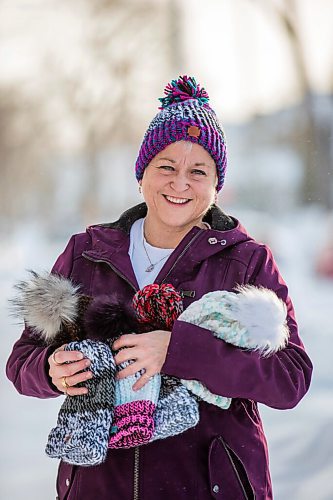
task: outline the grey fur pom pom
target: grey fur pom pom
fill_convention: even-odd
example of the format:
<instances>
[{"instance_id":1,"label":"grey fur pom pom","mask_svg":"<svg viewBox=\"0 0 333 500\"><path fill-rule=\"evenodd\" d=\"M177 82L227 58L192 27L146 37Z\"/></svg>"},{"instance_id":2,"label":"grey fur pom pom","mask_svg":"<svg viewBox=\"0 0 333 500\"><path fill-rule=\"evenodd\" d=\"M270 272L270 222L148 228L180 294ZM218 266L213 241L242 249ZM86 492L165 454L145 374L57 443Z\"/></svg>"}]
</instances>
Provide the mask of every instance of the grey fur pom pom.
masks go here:
<instances>
[{"instance_id":1,"label":"grey fur pom pom","mask_svg":"<svg viewBox=\"0 0 333 500\"><path fill-rule=\"evenodd\" d=\"M17 294L14 298L10 300L12 315L24 319L27 325L32 328L48 343L52 342L65 322L74 323L77 317L78 311L79 293L78 295L79 286L74 285L70 280L59 275L47 273L39 274L31 269L30 273L31 277L27 280L18 282L15 287Z\"/></svg>"}]
</instances>

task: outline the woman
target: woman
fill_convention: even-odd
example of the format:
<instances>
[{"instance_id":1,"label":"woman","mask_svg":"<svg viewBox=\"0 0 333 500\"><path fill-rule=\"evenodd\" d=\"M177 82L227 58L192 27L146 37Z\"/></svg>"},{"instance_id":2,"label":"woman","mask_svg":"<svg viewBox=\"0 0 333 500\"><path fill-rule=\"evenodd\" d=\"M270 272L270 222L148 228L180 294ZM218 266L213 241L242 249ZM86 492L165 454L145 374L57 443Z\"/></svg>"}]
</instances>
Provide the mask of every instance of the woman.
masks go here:
<instances>
[{"instance_id":1,"label":"woman","mask_svg":"<svg viewBox=\"0 0 333 500\"><path fill-rule=\"evenodd\" d=\"M58 498L62 500L119 499L199 499L271 499L272 493L266 441L257 405L261 403L277 409L290 409L298 403L309 388L312 366L299 337L293 308L286 285L280 275L269 248L251 238L236 219L225 214L215 205L217 193L223 187L226 164L225 137L214 112L208 103L208 94L191 78L183 76L167 85L160 110L151 123L144 137L136 164L136 174L145 202L127 210L116 222L88 227L86 232L72 236L65 250L54 266L53 271L80 284L84 293L94 297L114 289L126 300L130 300L138 289L150 283L171 283L183 296L185 308L208 292L216 290L233 291L237 285L251 284L272 289L287 305L290 338L286 348L269 357L262 357L257 351L247 351L218 340L200 327L176 319L172 331L157 330L137 335L123 335L114 342L116 364L134 360L118 373L121 379L145 369L133 389L142 388L154 375L159 373L183 379L195 379L201 382L213 393L234 398L228 411L201 400L199 424L182 434L150 443L135 449L110 449L105 462L95 467L76 467L61 461L57 481ZM41 398L56 397L63 393L73 397L87 392L87 388L77 385L93 375L86 369L90 362L77 351L53 350L40 343L27 327L14 347L7 365L7 375L20 393Z\"/></svg>"}]
</instances>

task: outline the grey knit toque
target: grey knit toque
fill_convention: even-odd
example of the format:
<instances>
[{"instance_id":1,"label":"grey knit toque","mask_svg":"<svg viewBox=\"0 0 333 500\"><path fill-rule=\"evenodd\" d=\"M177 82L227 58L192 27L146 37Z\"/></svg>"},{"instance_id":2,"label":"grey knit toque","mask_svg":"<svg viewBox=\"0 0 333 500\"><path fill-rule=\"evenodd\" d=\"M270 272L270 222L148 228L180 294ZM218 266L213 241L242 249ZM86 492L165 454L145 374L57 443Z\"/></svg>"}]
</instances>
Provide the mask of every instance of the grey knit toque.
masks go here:
<instances>
[{"instance_id":1,"label":"grey knit toque","mask_svg":"<svg viewBox=\"0 0 333 500\"><path fill-rule=\"evenodd\" d=\"M160 395L154 415L155 430L150 442L160 439L164 439L182 433L198 424L199 420L199 408L198 403L193 395L175 378L162 375L162 385Z\"/></svg>"},{"instance_id":2,"label":"grey knit toque","mask_svg":"<svg viewBox=\"0 0 333 500\"><path fill-rule=\"evenodd\" d=\"M49 457L61 459L69 464L90 466L102 463L106 458L108 443L113 416L116 366L110 347L102 342L84 340L80 342L70 342L64 350L79 350L91 361L90 369L93 374L93 378L83 383L89 390L87 395L67 396L59 412L56 428L51 429L46 447L46 452Z\"/></svg>"}]
</instances>

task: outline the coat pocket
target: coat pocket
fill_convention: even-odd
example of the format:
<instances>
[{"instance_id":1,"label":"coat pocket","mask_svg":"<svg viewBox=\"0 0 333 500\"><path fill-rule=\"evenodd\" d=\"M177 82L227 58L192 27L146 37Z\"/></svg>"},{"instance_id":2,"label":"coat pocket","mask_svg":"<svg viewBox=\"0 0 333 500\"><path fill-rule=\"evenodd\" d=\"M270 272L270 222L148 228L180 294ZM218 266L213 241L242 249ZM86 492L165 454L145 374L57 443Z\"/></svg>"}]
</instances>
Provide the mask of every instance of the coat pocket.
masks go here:
<instances>
[{"instance_id":1,"label":"coat pocket","mask_svg":"<svg viewBox=\"0 0 333 500\"><path fill-rule=\"evenodd\" d=\"M57 500L72 500L77 499L76 492L77 486L74 484L75 480L77 466L72 465L65 462L61 461L59 465L57 479L56 483L57 495Z\"/></svg>"},{"instance_id":2,"label":"coat pocket","mask_svg":"<svg viewBox=\"0 0 333 500\"><path fill-rule=\"evenodd\" d=\"M211 492L214 498L225 500L255 500L255 494L249 479L245 468L242 462L238 456L225 441L220 435L212 440L209 450L209 473Z\"/></svg>"}]
</instances>

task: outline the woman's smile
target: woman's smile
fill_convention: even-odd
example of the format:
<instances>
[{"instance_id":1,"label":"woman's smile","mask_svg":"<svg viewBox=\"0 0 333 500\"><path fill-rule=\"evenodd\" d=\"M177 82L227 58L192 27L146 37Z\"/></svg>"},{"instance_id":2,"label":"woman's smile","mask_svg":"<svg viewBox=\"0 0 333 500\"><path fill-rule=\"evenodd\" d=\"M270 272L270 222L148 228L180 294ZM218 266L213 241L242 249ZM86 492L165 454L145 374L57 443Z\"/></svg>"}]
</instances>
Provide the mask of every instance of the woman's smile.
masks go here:
<instances>
[{"instance_id":1,"label":"woman's smile","mask_svg":"<svg viewBox=\"0 0 333 500\"><path fill-rule=\"evenodd\" d=\"M175 197L164 194L163 195L164 197L169 204L181 206L180 205L188 204L191 200L190 198L185 198Z\"/></svg>"}]
</instances>

